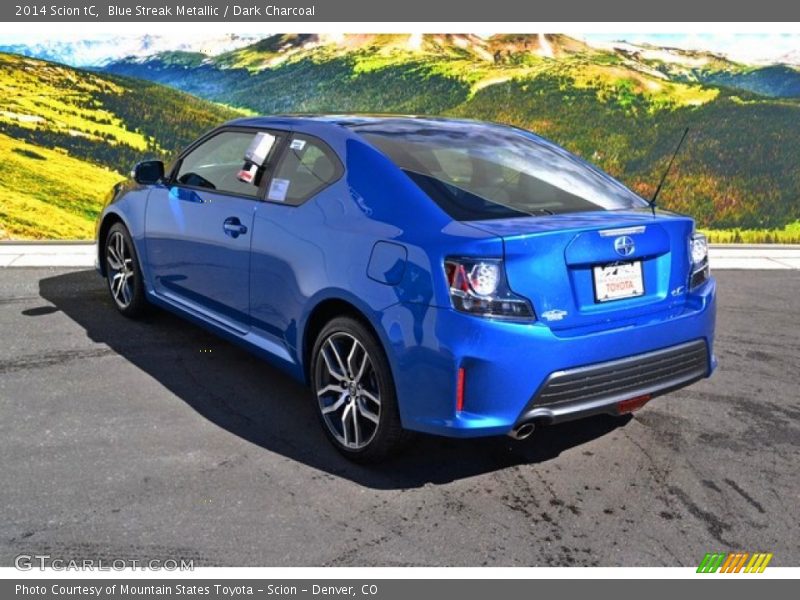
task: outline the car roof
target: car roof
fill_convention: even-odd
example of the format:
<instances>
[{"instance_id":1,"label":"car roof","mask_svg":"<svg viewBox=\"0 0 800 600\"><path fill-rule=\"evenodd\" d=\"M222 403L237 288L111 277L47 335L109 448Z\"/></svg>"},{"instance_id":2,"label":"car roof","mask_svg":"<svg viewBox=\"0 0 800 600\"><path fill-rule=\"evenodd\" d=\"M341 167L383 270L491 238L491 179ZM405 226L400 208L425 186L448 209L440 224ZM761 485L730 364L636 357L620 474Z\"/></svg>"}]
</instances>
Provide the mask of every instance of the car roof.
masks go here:
<instances>
[{"instance_id":1,"label":"car roof","mask_svg":"<svg viewBox=\"0 0 800 600\"><path fill-rule=\"evenodd\" d=\"M386 114L287 114L285 115L245 117L231 121L227 125L268 128L273 127L285 127L294 130L304 130L329 131L346 129L356 132L367 132L373 129L382 129L386 127L397 127L407 130L435 128L439 130L460 129L467 127L500 127L506 129L514 129L507 126L483 121L442 117Z\"/></svg>"}]
</instances>

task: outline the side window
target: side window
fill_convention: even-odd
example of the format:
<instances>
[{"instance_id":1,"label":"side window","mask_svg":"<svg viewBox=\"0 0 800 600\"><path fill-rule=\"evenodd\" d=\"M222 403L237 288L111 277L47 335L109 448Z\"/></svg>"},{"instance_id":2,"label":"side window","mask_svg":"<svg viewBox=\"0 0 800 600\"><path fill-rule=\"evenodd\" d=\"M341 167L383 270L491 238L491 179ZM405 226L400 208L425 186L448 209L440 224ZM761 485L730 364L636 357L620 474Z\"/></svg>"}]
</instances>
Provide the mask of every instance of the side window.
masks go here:
<instances>
[{"instance_id":1,"label":"side window","mask_svg":"<svg viewBox=\"0 0 800 600\"><path fill-rule=\"evenodd\" d=\"M177 176L177 182L189 186L206 188L211 190L255 197L259 195L258 180L247 182L239 179L239 172L243 167L246 153L257 132L223 131L204 142L183 158Z\"/></svg>"},{"instance_id":2,"label":"side window","mask_svg":"<svg viewBox=\"0 0 800 600\"><path fill-rule=\"evenodd\" d=\"M296 205L301 204L338 179L342 172L342 166L337 156L324 142L311 136L295 135L289 144L268 188L266 200Z\"/></svg>"}]
</instances>

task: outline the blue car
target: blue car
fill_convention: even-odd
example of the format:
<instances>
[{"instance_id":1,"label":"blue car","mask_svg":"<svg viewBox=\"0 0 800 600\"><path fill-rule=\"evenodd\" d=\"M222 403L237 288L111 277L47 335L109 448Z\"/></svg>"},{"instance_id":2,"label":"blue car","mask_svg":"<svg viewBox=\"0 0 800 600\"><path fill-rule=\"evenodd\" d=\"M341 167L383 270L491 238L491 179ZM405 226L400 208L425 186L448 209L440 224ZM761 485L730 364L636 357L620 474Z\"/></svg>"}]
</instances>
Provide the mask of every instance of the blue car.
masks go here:
<instances>
[{"instance_id":1,"label":"blue car","mask_svg":"<svg viewBox=\"0 0 800 600\"><path fill-rule=\"evenodd\" d=\"M491 123L433 118L382 116L279 116L237 119L209 132L182 152L167 171L159 160L138 163L130 180L115 187L97 223L98 267L121 314L136 318L151 304L165 308L244 346L310 386L323 429L335 447L354 461L378 461L397 449L410 432L466 437L506 434L521 440L536 427L602 413L616 415L631 412L652 398L708 377L714 369L715 281L710 275L706 241L690 218L657 209L617 181L553 143L527 131Z\"/></svg>"}]
</instances>

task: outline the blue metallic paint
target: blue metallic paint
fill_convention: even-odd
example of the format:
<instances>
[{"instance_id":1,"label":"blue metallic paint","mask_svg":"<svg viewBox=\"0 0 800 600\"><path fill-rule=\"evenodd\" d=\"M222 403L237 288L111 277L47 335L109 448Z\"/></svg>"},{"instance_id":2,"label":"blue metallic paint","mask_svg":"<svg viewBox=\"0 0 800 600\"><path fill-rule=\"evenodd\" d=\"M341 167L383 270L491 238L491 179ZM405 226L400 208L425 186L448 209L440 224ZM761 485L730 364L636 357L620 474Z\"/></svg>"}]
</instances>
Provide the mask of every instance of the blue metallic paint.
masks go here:
<instances>
[{"instance_id":1,"label":"blue metallic paint","mask_svg":"<svg viewBox=\"0 0 800 600\"><path fill-rule=\"evenodd\" d=\"M131 232L142 267L148 299L249 348L298 379L307 378L306 330L315 308L331 298L349 303L371 324L387 352L396 385L402 423L409 429L454 436L474 436L507 433L547 375L556 370L628 356L697 339L707 339L712 371L716 287L712 278L691 292L686 287L690 260L686 243L694 227L689 218L658 211L602 211L465 223L453 221L384 155L332 118L241 118L234 126L299 132L325 139L346 166L344 176L302 205L293 206L160 184L148 187L129 183L119 187L98 219L98 231L107 218L120 218ZM556 310L564 315L557 321L512 322L475 317L452 310L442 266L447 256L503 257L512 290L530 299L538 316ZM645 225L647 233L632 236L636 247L628 258L643 260L646 295L608 303L594 303L591 264L619 259L612 236L599 235L600 230ZM467 369L465 411L454 410L457 368ZM248 231L234 239L222 227L227 217L236 217Z\"/></svg>"}]
</instances>

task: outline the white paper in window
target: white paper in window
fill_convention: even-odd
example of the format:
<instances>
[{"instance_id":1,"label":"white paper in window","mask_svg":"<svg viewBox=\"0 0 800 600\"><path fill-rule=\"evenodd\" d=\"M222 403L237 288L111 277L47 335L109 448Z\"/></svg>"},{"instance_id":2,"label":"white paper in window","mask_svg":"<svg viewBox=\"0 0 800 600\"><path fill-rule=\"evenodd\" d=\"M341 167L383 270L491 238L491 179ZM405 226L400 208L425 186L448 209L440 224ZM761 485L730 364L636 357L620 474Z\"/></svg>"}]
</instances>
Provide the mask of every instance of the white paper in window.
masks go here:
<instances>
[{"instance_id":1,"label":"white paper in window","mask_svg":"<svg viewBox=\"0 0 800 600\"><path fill-rule=\"evenodd\" d=\"M274 178L271 183L268 193L267 199L271 201L284 202L286 198L290 182L288 179Z\"/></svg>"}]
</instances>

